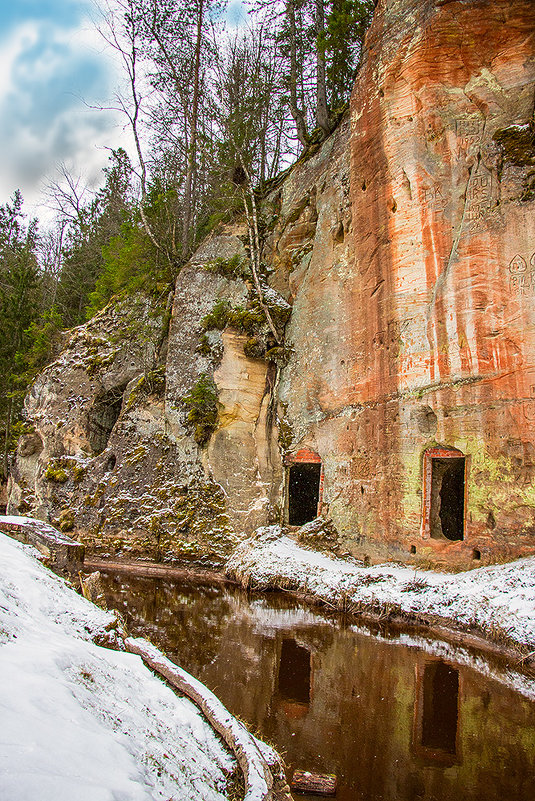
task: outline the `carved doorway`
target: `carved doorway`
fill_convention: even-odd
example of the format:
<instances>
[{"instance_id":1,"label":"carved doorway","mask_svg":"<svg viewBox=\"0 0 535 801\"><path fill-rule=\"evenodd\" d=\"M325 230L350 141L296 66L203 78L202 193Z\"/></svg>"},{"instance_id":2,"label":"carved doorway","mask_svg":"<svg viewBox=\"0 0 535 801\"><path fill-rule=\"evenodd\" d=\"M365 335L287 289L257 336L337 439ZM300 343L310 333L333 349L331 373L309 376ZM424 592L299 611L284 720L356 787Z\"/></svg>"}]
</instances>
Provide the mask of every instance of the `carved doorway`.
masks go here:
<instances>
[{"instance_id":1,"label":"carved doorway","mask_svg":"<svg viewBox=\"0 0 535 801\"><path fill-rule=\"evenodd\" d=\"M290 525L301 526L315 519L318 515L322 497L323 474L321 459L317 454L307 449L302 449L295 454L289 455L286 460L287 470L287 520Z\"/></svg>"},{"instance_id":2,"label":"carved doorway","mask_svg":"<svg viewBox=\"0 0 535 801\"><path fill-rule=\"evenodd\" d=\"M464 540L465 516L466 472L466 458L458 449L432 448L427 451L424 456L424 498L423 521L423 536L435 539L446 539L452 541Z\"/></svg>"}]
</instances>

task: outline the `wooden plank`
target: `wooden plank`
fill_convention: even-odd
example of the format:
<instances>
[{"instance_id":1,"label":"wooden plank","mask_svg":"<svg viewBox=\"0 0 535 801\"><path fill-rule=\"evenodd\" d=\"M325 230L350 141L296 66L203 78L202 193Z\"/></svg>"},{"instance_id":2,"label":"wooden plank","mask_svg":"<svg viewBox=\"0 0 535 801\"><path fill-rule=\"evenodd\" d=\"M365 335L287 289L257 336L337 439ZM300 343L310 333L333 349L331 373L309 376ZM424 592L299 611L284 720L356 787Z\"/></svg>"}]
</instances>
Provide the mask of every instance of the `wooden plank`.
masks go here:
<instances>
[{"instance_id":1,"label":"wooden plank","mask_svg":"<svg viewBox=\"0 0 535 801\"><path fill-rule=\"evenodd\" d=\"M291 786L292 791L299 793L305 793L326 796L332 796L336 795L336 776L332 774L318 774L306 771L296 770L293 775Z\"/></svg>"}]
</instances>

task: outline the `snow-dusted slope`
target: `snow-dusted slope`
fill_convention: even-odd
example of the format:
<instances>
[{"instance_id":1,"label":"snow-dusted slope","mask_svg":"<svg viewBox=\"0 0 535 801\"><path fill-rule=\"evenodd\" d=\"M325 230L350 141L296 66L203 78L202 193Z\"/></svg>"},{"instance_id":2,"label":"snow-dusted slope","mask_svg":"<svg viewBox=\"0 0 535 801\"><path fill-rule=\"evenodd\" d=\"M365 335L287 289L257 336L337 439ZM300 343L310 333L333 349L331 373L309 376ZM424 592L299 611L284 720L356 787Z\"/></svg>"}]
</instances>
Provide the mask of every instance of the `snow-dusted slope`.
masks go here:
<instances>
[{"instance_id":1,"label":"snow-dusted slope","mask_svg":"<svg viewBox=\"0 0 535 801\"><path fill-rule=\"evenodd\" d=\"M151 801L158 799L179 799L183 801L224 801L225 770L233 770L234 763L189 700L178 699L172 690L151 674L137 656L98 647L91 639L113 625L113 617L90 604L35 560L33 549L0 536L0 798L10 801Z\"/></svg>"},{"instance_id":2,"label":"snow-dusted slope","mask_svg":"<svg viewBox=\"0 0 535 801\"><path fill-rule=\"evenodd\" d=\"M254 537L239 546L227 564L227 572L252 587L259 589L270 587L292 588L307 592L335 607L356 610L397 611L413 618L431 619L438 618L465 628L476 628L491 639L508 640L535 650L535 556L507 564L484 567L456 575L414 569L390 563L369 567L351 560L336 559L303 548L282 533L279 526L260 528Z\"/></svg>"}]
</instances>

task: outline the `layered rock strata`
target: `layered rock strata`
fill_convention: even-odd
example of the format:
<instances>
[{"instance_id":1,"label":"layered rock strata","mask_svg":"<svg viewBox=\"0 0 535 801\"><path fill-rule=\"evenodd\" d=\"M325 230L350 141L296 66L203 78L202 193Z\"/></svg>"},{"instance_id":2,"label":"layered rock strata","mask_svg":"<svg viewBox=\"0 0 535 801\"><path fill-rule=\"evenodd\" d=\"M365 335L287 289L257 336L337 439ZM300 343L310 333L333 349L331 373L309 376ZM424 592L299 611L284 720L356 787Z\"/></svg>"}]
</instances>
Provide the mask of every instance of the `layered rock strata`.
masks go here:
<instances>
[{"instance_id":1,"label":"layered rock strata","mask_svg":"<svg viewBox=\"0 0 535 801\"><path fill-rule=\"evenodd\" d=\"M263 202L265 291L282 329L291 305L284 346L275 348L265 325L255 323L254 286L239 260L246 262L247 234L243 225L227 226L208 239L178 278L166 354L162 347L160 312L140 311L147 324L143 347L111 344L109 331L92 358L83 342L104 327L124 327L113 308L74 334L68 351L37 380L26 406L36 430L21 440L12 482L10 510L31 510L53 520L61 518L100 547L172 558L187 552L224 552L256 526L277 520L306 522L313 506L328 522L339 549L374 560L393 558L469 566L535 551L535 5L528 0L379 0L347 115L333 135L315 153L300 161ZM84 470L77 485L69 458ZM68 473L65 482L54 481L54 469ZM94 426L106 429L100 440Z\"/></svg>"},{"instance_id":2,"label":"layered rock strata","mask_svg":"<svg viewBox=\"0 0 535 801\"><path fill-rule=\"evenodd\" d=\"M535 227L534 178L535 6L530 2L434 2L430 1L379 2L366 42L366 55L352 95L349 180L350 222L336 227L334 218L318 226L309 265L292 273L295 297L288 337L295 351L281 383L281 400L298 446L306 445L320 454L324 467L323 505L339 530L352 533L353 549L373 559L419 557L468 564L530 551L535 543L535 361ZM336 178L340 191L345 184L341 174ZM439 471L449 474L447 487Z\"/></svg>"}]
</instances>

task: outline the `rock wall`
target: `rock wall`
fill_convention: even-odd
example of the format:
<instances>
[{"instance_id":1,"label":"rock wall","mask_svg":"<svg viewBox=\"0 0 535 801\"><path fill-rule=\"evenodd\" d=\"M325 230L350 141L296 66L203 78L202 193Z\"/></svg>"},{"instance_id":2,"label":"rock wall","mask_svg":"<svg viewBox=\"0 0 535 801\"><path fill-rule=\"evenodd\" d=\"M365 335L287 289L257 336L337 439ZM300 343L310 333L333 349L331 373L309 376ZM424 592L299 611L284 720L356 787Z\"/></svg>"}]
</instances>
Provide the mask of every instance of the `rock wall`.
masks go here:
<instances>
[{"instance_id":1,"label":"rock wall","mask_svg":"<svg viewBox=\"0 0 535 801\"><path fill-rule=\"evenodd\" d=\"M189 553L224 555L236 541L258 526L288 518L292 465L321 464L318 510L328 519L339 549L374 560L392 558L467 566L535 551L535 121L535 4L530 0L379 0L348 112L327 142L312 147L263 201L261 212L266 270L263 290L282 333L291 306L284 347L278 347L260 318L246 258L247 236L244 224L229 225L213 233L178 277L167 341L164 310L140 298L116 304L73 333L65 353L39 377L26 402L34 430L21 439L11 482L9 510L35 513L76 532L89 546L108 552L174 559Z\"/></svg>"},{"instance_id":2,"label":"rock wall","mask_svg":"<svg viewBox=\"0 0 535 801\"><path fill-rule=\"evenodd\" d=\"M89 553L96 550L105 555L139 556L160 560L208 554L221 558L230 549L233 537L222 491L204 472L198 458L196 444L188 437L176 438L169 429L164 404L165 372L160 347L165 329L165 310L150 300L141 296L115 301L85 325L74 330L62 355L39 376L25 402L30 432L21 437L10 480L9 512L26 513L52 522L64 531L74 532Z\"/></svg>"},{"instance_id":3,"label":"rock wall","mask_svg":"<svg viewBox=\"0 0 535 801\"><path fill-rule=\"evenodd\" d=\"M352 534L354 550L373 559L396 556L464 563L524 553L535 545L535 329L535 206L534 179L535 5L529 1L386 0L378 4L351 102L349 197L352 217L329 236L334 220L324 221L304 276L295 270L295 296L289 336L295 351L280 387L287 417L299 445L309 445L321 455L325 472L323 499L337 528ZM430 485L424 492L424 468L431 470L432 457L424 458L426 450L440 446L444 455L466 457L464 540L453 542L429 530ZM336 178L339 193L346 184L341 173Z\"/></svg>"}]
</instances>

